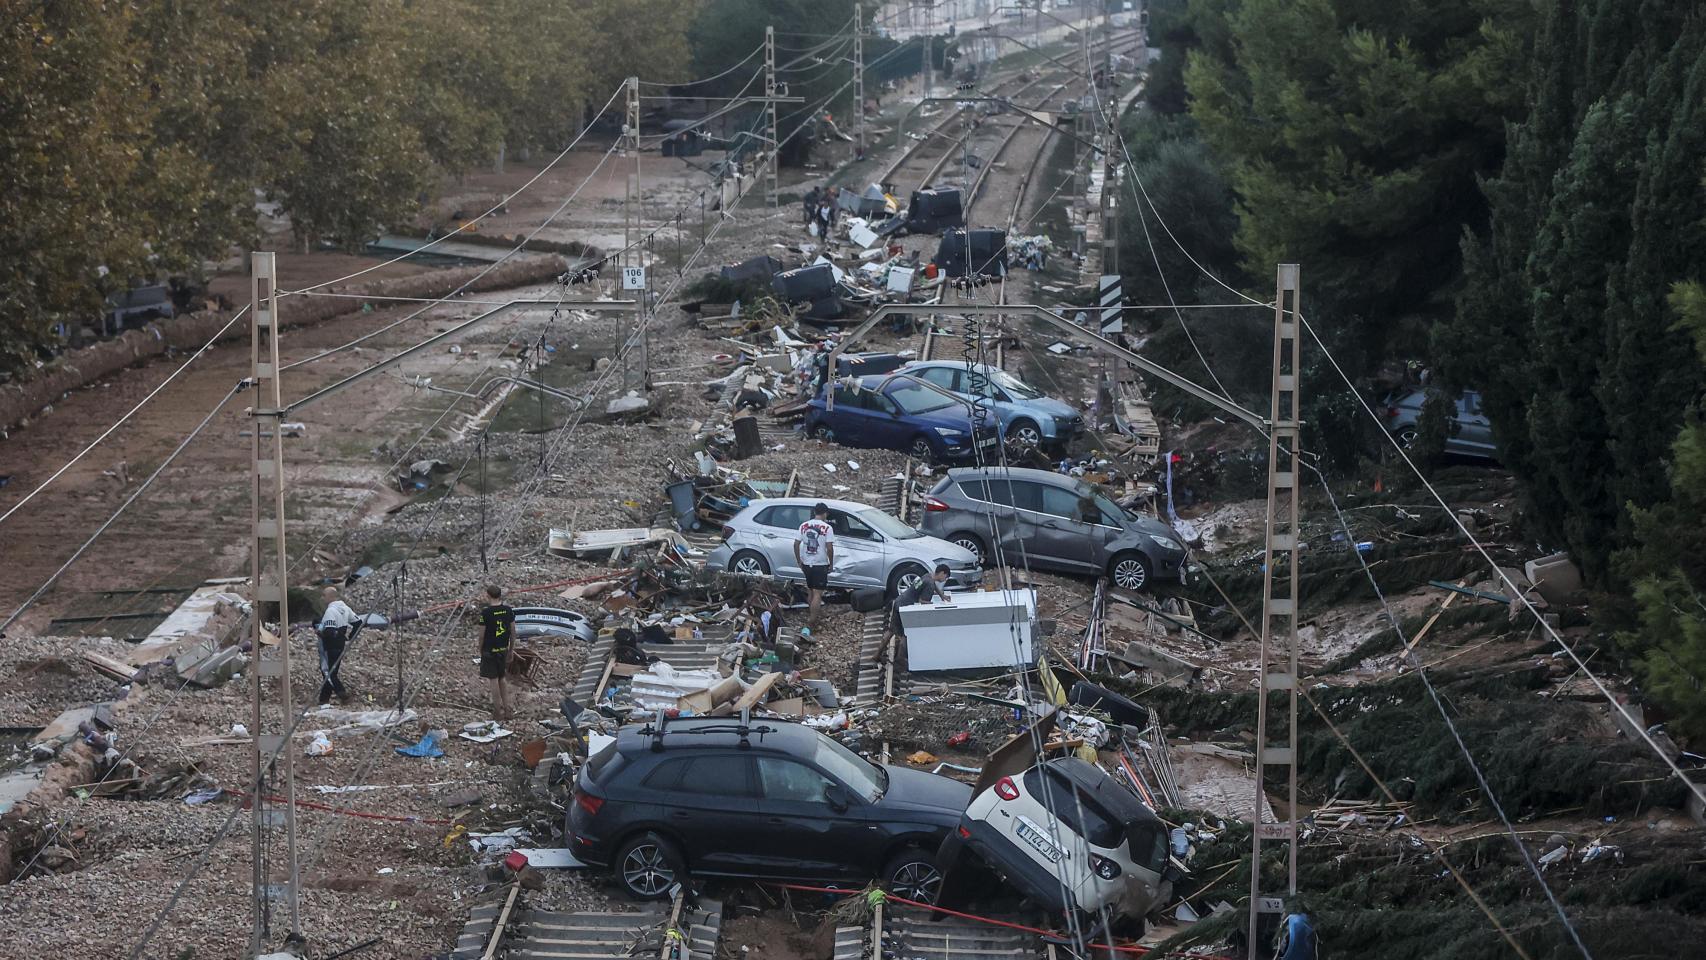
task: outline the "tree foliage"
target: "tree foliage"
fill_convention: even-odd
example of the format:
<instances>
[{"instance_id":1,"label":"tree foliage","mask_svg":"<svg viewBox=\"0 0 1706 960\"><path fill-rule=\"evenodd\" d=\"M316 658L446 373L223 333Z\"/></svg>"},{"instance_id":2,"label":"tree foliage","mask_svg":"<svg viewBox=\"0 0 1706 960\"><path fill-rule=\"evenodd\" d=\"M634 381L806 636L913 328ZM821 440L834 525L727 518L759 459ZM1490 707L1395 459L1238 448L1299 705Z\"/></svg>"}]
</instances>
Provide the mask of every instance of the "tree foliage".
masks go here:
<instances>
[{"instance_id":1,"label":"tree foliage","mask_svg":"<svg viewBox=\"0 0 1706 960\"><path fill-rule=\"evenodd\" d=\"M686 62L686 28L696 0L581 0L572 4L542 4L526 0L296 0L290 4L241 3L234 0L0 0L0 184L0 213L11 228L0 238L0 372L27 364L56 323L86 324L98 314L102 297L139 281L187 271L255 239L255 195L278 201L304 242L331 238L354 246L413 210L441 179L489 161L502 149L561 149L636 62L679 76Z\"/></svg>"},{"instance_id":2,"label":"tree foliage","mask_svg":"<svg viewBox=\"0 0 1706 960\"><path fill-rule=\"evenodd\" d=\"M1631 507L1636 546L1620 555L1620 571L1634 582L1637 625L1619 638L1625 647L1636 651L1648 694L1674 712L1675 728L1697 744L1706 742L1706 406L1698 398L1687 408L1684 424L1671 446L1668 498L1648 508ZM1695 374L1706 371L1706 286L1694 281L1676 286L1669 301L1678 318L1677 331L1691 337L1697 360Z\"/></svg>"},{"instance_id":3,"label":"tree foliage","mask_svg":"<svg viewBox=\"0 0 1706 960\"><path fill-rule=\"evenodd\" d=\"M1520 91L1509 80L1520 73L1528 0L1192 0L1197 47L1189 56L1185 79L1204 139L1227 168L1240 205L1237 243L1253 276L1267 276L1280 261L1302 262L1318 327L1359 373L1374 359L1422 344L1427 323L1448 313L1457 275L1461 228L1485 221L1485 202L1475 187L1477 177L1496 171L1503 154L1503 122L1521 106Z\"/></svg>"},{"instance_id":4,"label":"tree foliage","mask_svg":"<svg viewBox=\"0 0 1706 960\"><path fill-rule=\"evenodd\" d=\"M1703 382L1701 367L1689 361L1689 334L1677 328L1665 294L1676 281L1700 278L1706 247L1706 199L1700 158L1706 154L1706 12L1676 3L1560 3L1553 3L1537 37L1527 116L1510 130L1509 157L1501 173L1484 185L1491 208L1490 230L1463 242L1466 276L1457 315L1436 330L1437 353L1450 380L1479 386L1505 461L1523 478L1534 532L1571 550L1592 582L1607 587L1615 581L1611 555L1632 540L1635 515L1672 496L1663 469L1688 406Z\"/></svg>"}]
</instances>

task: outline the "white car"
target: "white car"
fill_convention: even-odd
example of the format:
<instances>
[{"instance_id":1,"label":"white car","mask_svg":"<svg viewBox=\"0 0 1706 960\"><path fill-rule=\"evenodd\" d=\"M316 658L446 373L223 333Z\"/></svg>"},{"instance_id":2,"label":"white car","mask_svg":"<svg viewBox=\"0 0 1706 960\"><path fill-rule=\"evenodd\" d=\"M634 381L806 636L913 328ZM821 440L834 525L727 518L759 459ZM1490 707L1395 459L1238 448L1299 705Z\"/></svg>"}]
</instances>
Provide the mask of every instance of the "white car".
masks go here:
<instances>
[{"instance_id":1,"label":"white car","mask_svg":"<svg viewBox=\"0 0 1706 960\"><path fill-rule=\"evenodd\" d=\"M828 520L834 531L834 558L828 585L840 588L882 588L891 597L918 583L941 563L950 567L949 587L972 590L982 584L983 572L977 556L964 548L923 533L870 505L844 500L795 497L754 499L722 527L723 543L714 548L707 557L706 570L752 577L770 577L803 582L804 575L792 552L799 526L810 517L813 507L821 502L829 508Z\"/></svg>"},{"instance_id":2,"label":"white car","mask_svg":"<svg viewBox=\"0 0 1706 960\"><path fill-rule=\"evenodd\" d=\"M1096 766L1074 757L1037 764L1020 775L1004 777L971 799L958 830L944 841L936 860L944 870L954 871L967 851L1030 899L1058 916L1071 906L1093 919L1106 907L1111 917L1139 921L1153 908L1168 901L1177 872L1170 868L1168 834L1165 824L1126 788Z\"/></svg>"}]
</instances>

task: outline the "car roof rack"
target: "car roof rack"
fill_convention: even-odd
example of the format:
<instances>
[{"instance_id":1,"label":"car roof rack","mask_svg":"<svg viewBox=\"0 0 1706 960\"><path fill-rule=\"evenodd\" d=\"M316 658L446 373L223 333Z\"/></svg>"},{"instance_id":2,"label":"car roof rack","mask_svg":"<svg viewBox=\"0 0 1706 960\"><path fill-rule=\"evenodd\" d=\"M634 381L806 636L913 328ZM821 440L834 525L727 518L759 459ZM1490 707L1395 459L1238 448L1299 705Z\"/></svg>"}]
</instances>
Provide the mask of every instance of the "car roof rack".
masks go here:
<instances>
[{"instance_id":1,"label":"car roof rack","mask_svg":"<svg viewBox=\"0 0 1706 960\"><path fill-rule=\"evenodd\" d=\"M740 737L739 748L750 749L749 735L754 732L762 736L777 729L767 725L752 726L750 708L743 708L735 723L697 725L687 730L678 730L678 733L689 734L721 733L734 732ZM663 738L668 725L669 716L661 712L653 722L642 728L641 734L650 737L650 751L663 752Z\"/></svg>"}]
</instances>

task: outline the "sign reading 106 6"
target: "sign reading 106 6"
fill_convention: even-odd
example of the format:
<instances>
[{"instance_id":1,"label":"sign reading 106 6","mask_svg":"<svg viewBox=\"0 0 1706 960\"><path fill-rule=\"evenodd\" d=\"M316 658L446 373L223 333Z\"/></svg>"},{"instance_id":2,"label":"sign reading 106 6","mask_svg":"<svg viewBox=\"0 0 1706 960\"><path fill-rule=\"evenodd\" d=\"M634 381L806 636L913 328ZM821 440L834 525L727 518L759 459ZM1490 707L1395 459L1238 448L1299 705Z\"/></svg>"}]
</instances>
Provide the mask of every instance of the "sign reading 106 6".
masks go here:
<instances>
[{"instance_id":1,"label":"sign reading 106 6","mask_svg":"<svg viewBox=\"0 0 1706 960\"><path fill-rule=\"evenodd\" d=\"M622 289L627 290L640 290L645 288L646 281L645 268L641 266L622 267Z\"/></svg>"}]
</instances>

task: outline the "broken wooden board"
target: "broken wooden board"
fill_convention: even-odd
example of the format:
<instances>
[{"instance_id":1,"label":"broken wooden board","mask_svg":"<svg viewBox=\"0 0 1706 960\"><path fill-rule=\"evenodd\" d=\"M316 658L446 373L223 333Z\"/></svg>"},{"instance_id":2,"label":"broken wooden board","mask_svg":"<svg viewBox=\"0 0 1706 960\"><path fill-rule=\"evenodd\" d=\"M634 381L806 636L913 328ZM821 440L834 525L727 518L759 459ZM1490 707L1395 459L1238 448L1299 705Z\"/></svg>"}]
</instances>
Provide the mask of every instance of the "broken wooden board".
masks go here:
<instances>
[{"instance_id":1,"label":"broken wooden board","mask_svg":"<svg viewBox=\"0 0 1706 960\"><path fill-rule=\"evenodd\" d=\"M763 675L748 688L737 700L734 708L736 712L749 709L760 703L768 693L770 689L778 683L782 677L781 672L771 672Z\"/></svg>"}]
</instances>

